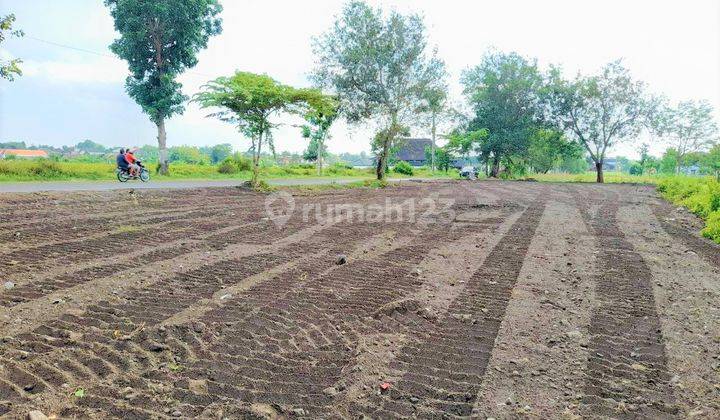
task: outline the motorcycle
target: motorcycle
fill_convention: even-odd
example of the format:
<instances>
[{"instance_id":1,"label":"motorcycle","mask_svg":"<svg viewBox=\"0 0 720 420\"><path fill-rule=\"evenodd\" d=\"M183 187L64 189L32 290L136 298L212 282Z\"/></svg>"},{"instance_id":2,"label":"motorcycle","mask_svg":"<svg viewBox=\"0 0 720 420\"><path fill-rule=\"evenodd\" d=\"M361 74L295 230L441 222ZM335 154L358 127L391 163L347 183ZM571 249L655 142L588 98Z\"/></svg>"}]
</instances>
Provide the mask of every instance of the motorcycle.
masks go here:
<instances>
[{"instance_id":1,"label":"motorcycle","mask_svg":"<svg viewBox=\"0 0 720 420\"><path fill-rule=\"evenodd\" d=\"M477 169L473 166L465 166L460 169L460 176L465 179L474 180L478 178L478 173Z\"/></svg>"},{"instance_id":2,"label":"motorcycle","mask_svg":"<svg viewBox=\"0 0 720 420\"><path fill-rule=\"evenodd\" d=\"M136 163L140 168L134 176L130 174L129 169L123 169L118 167L116 170L116 174L117 178L120 182L126 182L132 179L139 179L143 182L148 182L150 178L150 174L148 170L143 166L141 161L136 161Z\"/></svg>"}]
</instances>

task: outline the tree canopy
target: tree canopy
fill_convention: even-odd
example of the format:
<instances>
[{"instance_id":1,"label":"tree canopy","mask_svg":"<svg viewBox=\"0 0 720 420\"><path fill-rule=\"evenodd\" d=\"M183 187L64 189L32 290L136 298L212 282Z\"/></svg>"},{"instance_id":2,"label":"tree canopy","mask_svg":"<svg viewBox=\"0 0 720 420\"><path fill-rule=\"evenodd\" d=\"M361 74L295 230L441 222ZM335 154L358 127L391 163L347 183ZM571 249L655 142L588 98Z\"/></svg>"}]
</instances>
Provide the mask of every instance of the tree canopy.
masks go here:
<instances>
[{"instance_id":1,"label":"tree canopy","mask_svg":"<svg viewBox=\"0 0 720 420\"><path fill-rule=\"evenodd\" d=\"M648 107L648 99L646 95L644 83L633 79L628 70L618 61L607 64L599 74L586 77L580 75L572 81L564 80L558 68L551 69L548 84L544 91L544 102L547 107L547 116L569 137L576 140L583 145L591 158L595 163L598 182L603 182L603 163L608 149L621 142L636 138L642 128Z\"/></svg>"},{"instance_id":2,"label":"tree canopy","mask_svg":"<svg viewBox=\"0 0 720 420\"><path fill-rule=\"evenodd\" d=\"M203 90L195 96L194 100L204 108L218 108L218 111L210 115L237 126L241 133L250 139L253 156L254 173L252 183L257 185L259 164L263 145L272 145L272 131L278 124L272 118L282 113L304 115L312 111L320 114L333 112L335 101L318 89L296 88L278 82L269 76L245 72L237 72L229 77L220 77L203 86Z\"/></svg>"},{"instance_id":3,"label":"tree canopy","mask_svg":"<svg viewBox=\"0 0 720 420\"><path fill-rule=\"evenodd\" d=\"M24 32L22 30L12 29L16 19L14 14L5 15L0 17L0 45L9 37L20 37L24 36ZM16 76L22 76L22 71L18 65L22 63L21 59L16 58L5 61L6 60L0 60L0 78L5 79L12 82Z\"/></svg>"},{"instance_id":4,"label":"tree canopy","mask_svg":"<svg viewBox=\"0 0 720 420\"><path fill-rule=\"evenodd\" d=\"M679 102L676 107L664 106L656 115L652 125L659 136L671 147L677 152L677 164L676 171L679 172L681 167L686 164L685 160L688 154L709 150L718 140L718 128L713 115L713 107L706 101L691 101Z\"/></svg>"},{"instance_id":5,"label":"tree canopy","mask_svg":"<svg viewBox=\"0 0 720 420\"><path fill-rule=\"evenodd\" d=\"M442 77L444 65L432 52L428 52L425 27L421 17L416 14L402 15L394 11L385 17L381 10L372 8L362 1L350 1L332 28L316 40L314 45L317 61L314 78L321 86L332 87L339 97L344 114L352 122L374 120L380 128L374 139L373 149L377 151L377 165L376 172L378 179L384 178L390 151L394 143L402 133L407 132L407 125L416 119L415 112L420 104L422 92L435 81Z\"/></svg>"},{"instance_id":6,"label":"tree canopy","mask_svg":"<svg viewBox=\"0 0 720 420\"><path fill-rule=\"evenodd\" d=\"M135 100L158 128L158 141L161 172L168 172L168 161L166 143L165 120L173 115L184 112L183 103L188 99L181 91L182 85L175 80L178 75L197 64L197 53L207 45L209 37L221 33L221 20L216 17L222 9L217 0L105 0L120 36L111 44L110 49L121 58L127 61L131 75L126 80L126 88L129 96Z\"/></svg>"},{"instance_id":7,"label":"tree canopy","mask_svg":"<svg viewBox=\"0 0 720 420\"><path fill-rule=\"evenodd\" d=\"M497 176L502 159L517 155L525 155L534 131L538 128L541 115L538 96L543 83L543 78L535 63L515 53L491 52L484 57L481 64L464 72L462 79L465 95L472 107L474 114L468 126L468 131L486 130L486 135L478 148L481 158L492 165L491 176Z\"/></svg>"},{"instance_id":8,"label":"tree canopy","mask_svg":"<svg viewBox=\"0 0 720 420\"><path fill-rule=\"evenodd\" d=\"M302 137L309 139L308 147L304 153L305 159L316 162L318 175L322 174L323 159L327 156L326 142L330 136L329 131L332 125L340 114L339 104L335 98L328 97L326 106L318 108L312 107L305 113L304 117L307 122L302 128Z\"/></svg>"}]
</instances>

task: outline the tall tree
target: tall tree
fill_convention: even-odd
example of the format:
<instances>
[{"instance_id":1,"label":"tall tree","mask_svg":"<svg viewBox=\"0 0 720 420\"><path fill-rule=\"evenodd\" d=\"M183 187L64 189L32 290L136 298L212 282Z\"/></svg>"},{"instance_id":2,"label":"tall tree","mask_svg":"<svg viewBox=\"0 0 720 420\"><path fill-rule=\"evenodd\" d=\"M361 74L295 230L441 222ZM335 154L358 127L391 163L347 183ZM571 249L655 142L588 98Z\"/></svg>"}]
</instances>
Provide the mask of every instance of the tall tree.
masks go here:
<instances>
[{"instance_id":1,"label":"tall tree","mask_svg":"<svg viewBox=\"0 0 720 420\"><path fill-rule=\"evenodd\" d=\"M681 167L685 165L687 156L692 153L703 152L711 148L718 141L718 127L713 116L713 107L706 101L690 101L682 101L675 108L666 106L656 117L656 121L653 125L658 135L671 147L677 151L677 162L676 173L680 172Z\"/></svg>"},{"instance_id":2,"label":"tall tree","mask_svg":"<svg viewBox=\"0 0 720 420\"><path fill-rule=\"evenodd\" d=\"M438 80L435 85L427 88L421 93L421 104L417 111L427 117L427 123L430 129L431 135L430 159L431 165L431 171L434 172L436 167L436 143L437 129L438 125L452 118L455 114L448 104L448 88L445 81L446 75L444 69L442 72L442 79Z\"/></svg>"},{"instance_id":3,"label":"tall tree","mask_svg":"<svg viewBox=\"0 0 720 420\"><path fill-rule=\"evenodd\" d=\"M341 15L330 30L315 40L314 49L318 64L313 77L322 86L332 87L339 96L342 109L350 122L375 121L379 128L373 142L373 148L377 154L376 174L378 179L384 179L390 151L410 123L416 119L416 110L420 104L422 91L442 77L443 63L427 50L425 28L421 17L415 14L403 15L393 11L386 18L381 10L372 8L362 1L351 1L345 7Z\"/></svg>"},{"instance_id":4,"label":"tall tree","mask_svg":"<svg viewBox=\"0 0 720 420\"><path fill-rule=\"evenodd\" d=\"M323 160L327 155L326 142L330 136L329 131L332 125L339 115L338 102L333 98L328 98L327 105L320 108L310 108L304 117L308 123L302 126L302 136L310 140L307 151L304 155L306 159L315 161L318 175L322 175Z\"/></svg>"},{"instance_id":5,"label":"tall tree","mask_svg":"<svg viewBox=\"0 0 720 420\"><path fill-rule=\"evenodd\" d=\"M9 37L20 37L24 36L24 32L22 30L12 29L16 19L14 14L10 14L0 18L0 45ZM22 76L22 71L18 65L22 63L22 59L12 59L7 61L0 60L0 78L10 81L14 80L15 76Z\"/></svg>"},{"instance_id":6,"label":"tall tree","mask_svg":"<svg viewBox=\"0 0 720 420\"><path fill-rule=\"evenodd\" d=\"M599 74L588 77L578 76L572 81L564 80L558 67L551 69L547 86L543 91L548 115L565 134L583 145L595 164L598 183L604 182L603 165L607 150L618 143L635 139L643 126L648 104L643 83L632 78L628 70L621 65L620 60L607 64Z\"/></svg>"},{"instance_id":7,"label":"tall tree","mask_svg":"<svg viewBox=\"0 0 720 420\"><path fill-rule=\"evenodd\" d=\"M524 156L527 152L531 136L537 128L541 116L538 95L543 83L543 79L535 62L514 53L491 52L484 57L481 64L464 72L461 80L464 86L464 92L474 111L474 115L469 125L469 130L474 131L482 129L488 131L479 151L482 157L491 168L490 176L497 177L502 159L517 155Z\"/></svg>"},{"instance_id":8,"label":"tall tree","mask_svg":"<svg viewBox=\"0 0 720 420\"><path fill-rule=\"evenodd\" d=\"M445 69L444 62L439 61L439 66L437 70L438 74L435 80L421 92L421 100L419 108L417 110L423 118L426 125L429 127L431 135L430 159L431 165L431 171L434 172L436 167L437 130L439 125L449 121L458 117L458 113L449 105L449 100L447 80L448 75Z\"/></svg>"},{"instance_id":9,"label":"tall tree","mask_svg":"<svg viewBox=\"0 0 720 420\"><path fill-rule=\"evenodd\" d=\"M168 173L168 153L166 143L165 119L184 111L183 103L188 99L181 91L182 85L175 80L178 75L197 64L197 53L207 46L209 37L221 33L221 20L216 16L223 10L217 0L105 0L105 4L109 7L115 23L115 28L121 35L109 48L128 63L131 74L126 80L126 88L128 93L157 126L158 137L160 173Z\"/></svg>"},{"instance_id":10,"label":"tall tree","mask_svg":"<svg viewBox=\"0 0 720 420\"><path fill-rule=\"evenodd\" d=\"M259 174L259 163L263 145L269 145L273 129L279 125L272 119L279 114L289 114L304 115L313 110L322 112L332 108L334 101L317 89L299 89L279 83L267 75L260 75L247 72L237 72L232 76L219 78L206 84L201 92L193 98L204 108L219 108L220 110L210 115L236 125L242 134L250 138L253 157L253 172L252 185L257 186Z\"/></svg>"}]
</instances>

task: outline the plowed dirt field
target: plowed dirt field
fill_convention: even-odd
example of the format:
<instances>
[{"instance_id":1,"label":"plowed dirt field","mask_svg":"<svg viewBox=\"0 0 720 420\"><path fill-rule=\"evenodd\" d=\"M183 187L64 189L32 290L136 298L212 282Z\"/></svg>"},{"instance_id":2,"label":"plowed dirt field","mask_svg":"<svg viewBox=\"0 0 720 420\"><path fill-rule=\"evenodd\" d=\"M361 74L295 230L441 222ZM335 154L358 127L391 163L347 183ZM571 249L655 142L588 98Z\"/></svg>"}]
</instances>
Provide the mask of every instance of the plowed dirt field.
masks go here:
<instances>
[{"instance_id":1,"label":"plowed dirt field","mask_svg":"<svg viewBox=\"0 0 720 420\"><path fill-rule=\"evenodd\" d=\"M267 195L229 187L191 190L0 195L0 416L24 419L32 409L61 418L191 418L397 418L487 418L720 418L720 247L698 236L698 220L658 198L652 187L623 185L563 185L511 182L415 182L378 190L359 189Z\"/></svg>"}]
</instances>

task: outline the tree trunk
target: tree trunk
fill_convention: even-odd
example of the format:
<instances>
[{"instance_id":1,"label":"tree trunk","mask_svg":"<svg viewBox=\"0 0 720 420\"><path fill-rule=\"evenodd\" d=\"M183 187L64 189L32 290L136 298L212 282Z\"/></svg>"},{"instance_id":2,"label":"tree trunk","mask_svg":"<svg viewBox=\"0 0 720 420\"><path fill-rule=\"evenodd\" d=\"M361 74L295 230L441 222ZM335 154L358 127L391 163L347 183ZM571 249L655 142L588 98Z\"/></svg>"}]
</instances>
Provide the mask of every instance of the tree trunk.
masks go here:
<instances>
[{"instance_id":1,"label":"tree trunk","mask_svg":"<svg viewBox=\"0 0 720 420\"><path fill-rule=\"evenodd\" d=\"M318 176L322 176L323 157L324 149L324 142L320 142L318 143L318 147L317 154L318 152L316 165L317 167L317 174Z\"/></svg>"},{"instance_id":2,"label":"tree trunk","mask_svg":"<svg viewBox=\"0 0 720 420\"><path fill-rule=\"evenodd\" d=\"M432 118L432 125L431 154L431 171L434 175L436 165L435 164L435 155L436 129L435 116L433 113Z\"/></svg>"},{"instance_id":3,"label":"tree trunk","mask_svg":"<svg viewBox=\"0 0 720 420\"><path fill-rule=\"evenodd\" d=\"M257 146L255 149L253 156L253 175L251 180L251 184L253 188L258 187L259 171L259 162L261 150L262 134L261 132L258 136Z\"/></svg>"},{"instance_id":4,"label":"tree trunk","mask_svg":"<svg viewBox=\"0 0 720 420\"><path fill-rule=\"evenodd\" d=\"M389 140L388 138L383 139L383 144L382 149L380 155L378 159L376 170L376 176L378 180L384 180L385 176L385 171L387 164L387 160Z\"/></svg>"},{"instance_id":5,"label":"tree trunk","mask_svg":"<svg viewBox=\"0 0 720 420\"><path fill-rule=\"evenodd\" d=\"M157 136L158 143L159 165L159 173L162 175L167 175L169 171L168 155L166 143L166 133L164 119L161 119L156 123L158 131L158 138Z\"/></svg>"},{"instance_id":6,"label":"tree trunk","mask_svg":"<svg viewBox=\"0 0 720 420\"><path fill-rule=\"evenodd\" d=\"M256 187L258 183L259 173L259 158L256 154L253 157L253 173L251 181L251 186Z\"/></svg>"},{"instance_id":7,"label":"tree trunk","mask_svg":"<svg viewBox=\"0 0 720 420\"><path fill-rule=\"evenodd\" d=\"M596 167L596 171L597 175L596 182L599 183L604 183L603 164L603 162L597 162L595 163Z\"/></svg>"},{"instance_id":8,"label":"tree trunk","mask_svg":"<svg viewBox=\"0 0 720 420\"><path fill-rule=\"evenodd\" d=\"M498 157L494 155L493 159L492 166L490 174L490 177L495 178L497 178L500 170L500 161Z\"/></svg>"}]
</instances>

